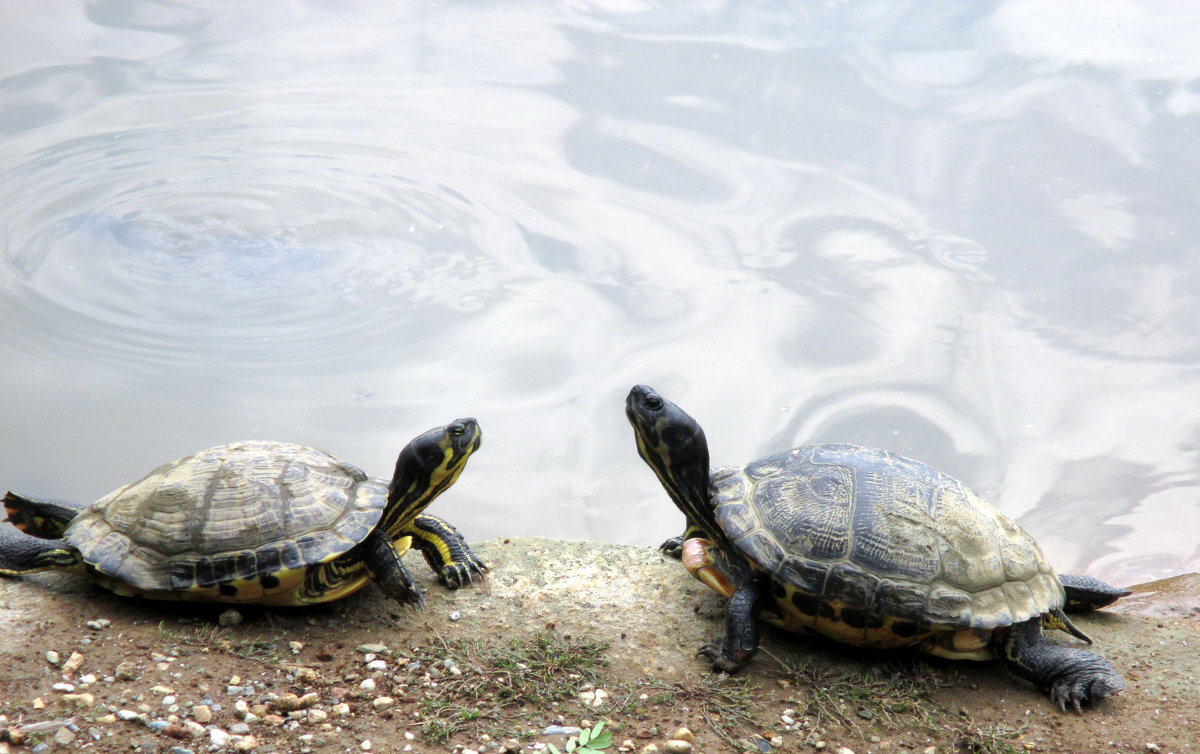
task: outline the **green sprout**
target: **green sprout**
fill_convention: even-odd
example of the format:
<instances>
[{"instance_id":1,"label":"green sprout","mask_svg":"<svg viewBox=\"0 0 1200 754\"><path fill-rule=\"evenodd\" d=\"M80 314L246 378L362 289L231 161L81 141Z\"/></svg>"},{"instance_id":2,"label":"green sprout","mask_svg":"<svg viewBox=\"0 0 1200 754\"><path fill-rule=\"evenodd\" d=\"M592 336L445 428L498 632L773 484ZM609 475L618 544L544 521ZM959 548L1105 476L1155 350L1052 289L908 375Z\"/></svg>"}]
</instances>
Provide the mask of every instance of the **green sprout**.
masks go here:
<instances>
[{"instance_id":1,"label":"green sprout","mask_svg":"<svg viewBox=\"0 0 1200 754\"><path fill-rule=\"evenodd\" d=\"M566 745L565 752L579 754L593 754L611 746L613 738L611 731L603 731L604 723L600 722L589 730L585 729L577 736L571 736ZM547 744L551 754L563 754L552 744Z\"/></svg>"}]
</instances>

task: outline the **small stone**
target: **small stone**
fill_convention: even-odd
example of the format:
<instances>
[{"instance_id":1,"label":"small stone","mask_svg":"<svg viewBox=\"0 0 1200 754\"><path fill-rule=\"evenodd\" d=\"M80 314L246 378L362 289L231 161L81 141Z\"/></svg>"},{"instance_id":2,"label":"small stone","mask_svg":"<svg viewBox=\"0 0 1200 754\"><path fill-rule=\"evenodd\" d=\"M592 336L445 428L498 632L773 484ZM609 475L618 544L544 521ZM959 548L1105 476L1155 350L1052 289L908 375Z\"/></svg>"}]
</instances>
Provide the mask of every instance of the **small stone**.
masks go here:
<instances>
[{"instance_id":1,"label":"small stone","mask_svg":"<svg viewBox=\"0 0 1200 754\"><path fill-rule=\"evenodd\" d=\"M374 679L369 678L365 679L359 684L360 688L366 691L374 691L376 687L376 683Z\"/></svg>"},{"instance_id":2,"label":"small stone","mask_svg":"<svg viewBox=\"0 0 1200 754\"><path fill-rule=\"evenodd\" d=\"M258 746L258 743L254 735L245 735L236 738L234 741L233 746L234 751L241 752L250 752Z\"/></svg>"},{"instance_id":3,"label":"small stone","mask_svg":"<svg viewBox=\"0 0 1200 754\"><path fill-rule=\"evenodd\" d=\"M791 726L795 724L795 719L791 716L786 714L782 714L780 719L783 724L787 726Z\"/></svg>"},{"instance_id":4,"label":"small stone","mask_svg":"<svg viewBox=\"0 0 1200 754\"><path fill-rule=\"evenodd\" d=\"M302 683L315 681L317 679L318 675L314 669L305 667L297 667L293 672L293 676L295 680Z\"/></svg>"},{"instance_id":5,"label":"small stone","mask_svg":"<svg viewBox=\"0 0 1200 754\"><path fill-rule=\"evenodd\" d=\"M101 725L110 725L116 722L118 719L116 715L111 713L107 713L98 717L94 721L95 723Z\"/></svg>"},{"instance_id":6,"label":"small stone","mask_svg":"<svg viewBox=\"0 0 1200 754\"><path fill-rule=\"evenodd\" d=\"M461 618L461 611L456 610L449 613L449 620L452 622L458 622Z\"/></svg>"},{"instance_id":7,"label":"small stone","mask_svg":"<svg viewBox=\"0 0 1200 754\"><path fill-rule=\"evenodd\" d=\"M250 707L248 702L243 699L237 699L234 704L234 710L240 715L247 715L250 711Z\"/></svg>"},{"instance_id":8,"label":"small stone","mask_svg":"<svg viewBox=\"0 0 1200 754\"><path fill-rule=\"evenodd\" d=\"M78 652L72 652L72 653L65 663L62 665L61 669L64 676L74 673L82 664L85 656Z\"/></svg>"},{"instance_id":9,"label":"small stone","mask_svg":"<svg viewBox=\"0 0 1200 754\"><path fill-rule=\"evenodd\" d=\"M819 740L814 744L814 748L818 750L823 750L829 745L823 740Z\"/></svg>"},{"instance_id":10,"label":"small stone","mask_svg":"<svg viewBox=\"0 0 1200 754\"><path fill-rule=\"evenodd\" d=\"M370 751L372 747L371 741L369 739L361 741L360 748L364 751Z\"/></svg>"},{"instance_id":11,"label":"small stone","mask_svg":"<svg viewBox=\"0 0 1200 754\"><path fill-rule=\"evenodd\" d=\"M223 748L229 745L232 741L232 737L227 731L214 727L209 730L210 743L217 748Z\"/></svg>"},{"instance_id":12,"label":"small stone","mask_svg":"<svg viewBox=\"0 0 1200 754\"><path fill-rule=\"evenodd\" d=\"M220 614L218 618L219 625L224 626L237 625L243 622L244 619L241 613L237 610L233 608L229 608Z\"/></svg>"},{"instance_id":13,"label":"small stone","mask_svg":"<svg viewBox=\"0 0 1200 754\"><path fill-rule=\"evenodd\" d=\"M542 736L553 736L557 735L566 736L579 736L582 732L582 728L573 726L551 725L542 730Z\"/></svg>"},{"instance_id":14,"label":"small stone","mask_svg":"<svg viewBox=\"0 0 1200 754\"><path fill-rule=\"evenodd\" d=\"M57 730L53 736L53 740L56 745L60 747L65 747L71 744L76 739L76 733L65 725Z\"/></svg>"},{"instance_id":15,"label":"small stone","mask_svg":"<svg viewBox=\"0 0 1200 754\"><path fill-rule=\"evenodd\" d=\"M690 754L693 747L691 742L678 739L670 739L664 745L664 750L670 754Z\"/></svg>"},{"instance_id":16,"label":"small stone","mask_svg":"<svg viewBox=\"0 0 1200 754\"><path fill-rule=\"evenodd\" d=\"M94 694L89 693L83 693L77 694L67 693L62 696L62 700L66 703L86 707L94 706L95 700Z\"/></svg>"},{"instance_id":17,"label":"small stone","mask_svg":"<svg viewBox=\"0 0 1200 754\"><path fill-rule=\"evenodd\" d=\"M857 714L861 718L868 720L873 719L874 715L870 709L863 708L859 710Z\"/></svg>"},{"instance_id":18,"label":"small stone","mask_svg":"<svg viewBox=\"0 0 1200 754\"><path fill-rule=\"evenodd\" d=\"M110 626L112 621L102 618L93 620L86 621L85 625L92 630L102 630Z\"/></svg>"},{"instance_id":19,"label":"small stone","mask_svg":"<svg viewBox=\"0 0 1200 754\"><path fill-rule=\"evenodd\" d=\"M128 722L137 722L144 725L147 724L148 720L145 715L128 709L121 709L116 714L119 719Z\"/></svg>"},{"instance_id":20,"label":"small stone","mask_svg":"<svg viewBox=\"0 0 1200 754\"><path fill-rule=\"evenodd\" d=\"M649 743L641 749L641 754L656 754L659 750L657 746L653 743Z\"/></svg>"},{"instance_id":21,"label":"small stone","mask_svg":"<svg viewBox=\"0 0 1200 754\"><path fill-rule=\"evenodd\" d=\"M328 720L329 714L323 710L319 709L311 709L307 711L307 718L310 723L317 724L323 723Z\"/></svg>"},{"instance_id":22,"label":"small stone","mask_svg":"<svg viewBox=\"0 0 1200 754\"><path fill-rule=\"evenodd\" d=\"M46 661L50 664L56 666L59 664L61 658L59 652L52 650L46 651L45 657Z\"/></svg>"},{"instance_id":23,"label":"small stone","mask_svg":"<svg viewBox=\"0 0 1200 754\"><path fill-rule=\"evenodd\" d=\"M387 645L376 643L374 644L364 644L357 647L356 649L359 653L368 654L368 653L379 654L385 653L389 651Z\"/></svg>"},{"instance_id":24,"label":"small stone","mask_svg":"<svg viewBox=\"0 0 1200 754\"><path fill-rule=\"evenodd\" d=\"M172 725L167 720L154 720L147 722L146 726L151 730L158 732L163 732Z\"/></svg>"},{"instance_id":25,"label":"small stone","mask_svg":"<svg viewBox=\"0 0 1200 754\"><path fill-rule=\"evenodd\" d=\"M290 651L294 654L299 654L302 649L303 649L304 645L302 642L296 641L289 641L289 647Z\"/></svg>"},{"instance_id":26,"label":"small stone","mask_svg":"<svg viewBox=\"0 0 1200 754\"><path fill-rule=\"evenodd\" d=\"M840 747L836 750L836 754L856 754L853 750L847 747Z\"/></svg>"},{"instance_id":27,"label":"small stone","mask_svg":"<svg viewBox=\"0 0 1200 754\"><path fill-rule=\"evenodd\" d=\"M336 716L343 717L351 714L350 704L343 702L332 705L331 713Z\"/></svg>"},{"instance_id":28,"label":"small stone","mask_svg":"<svg viewBox=\"0 0 1200 754\"><path fill-rule=\"evenodd\" d=\"M387 669L387 665L386 661L382 660L371 660L367 665L367 669L374 671L383 671Z\"/></svg>"},{"instance_id":29,"label":"small stone","mask_svg":"<svg viewBox=\"0 0 1200 754\"><path fill-rule=\"evenodd\" d=\"M394 706L395 701L392 697L382 696L373 700L372 705L377 710L383 710Z\"/></svg>"},{"instance_id":30,"label":"small stone","mask_svg":"<svg viewBox=\"0 0 1200 754\"><path fill-rule=\"evenodd\" d=\"M1154 753L1161 751L1161 747L1156 743L1151 742L1147 742L1145 745L1146 751Z\"/></svg>"},{"instance_id":31,"label":"small stone","mask_svg":"<svg viewBox=\"0 0 1200 754\"><path fill-rule=\"evenodd\" d=\"M197 723L206 724L212 721L213 714L211 708L207 705L200 704L193 707L191 711L192 717Z\"/></svg>"},{"instance_id":32,"label":"small stone","mask_svg":"<svg viewBox=\"0 0 1200 754\"><path fill-rule=\"evenodd\" d=\"M81 676L78 680L81 685L90 685L96 683L97 677L93 674L86 674Z\"/></svg>"},{"instance_id":33,"label":"small stone","mask_svg":"<svg viewBox=\"0 0 1200 754\"><path fill-rule=\"evenodd\" d=\"M250 726L243 722L239 723L235 723L229 727L229 732L234 735L243 736L250 734Z\"/></svg>"},{"instance_id":34,"label":"small stone","mask_svg":"<svg viewBox=\"0 0 1200 754\"><path fill-rule=\"evenodd\" d=\"M680 740L691 742L695 740L695 734L686 727L681 727L674 734L673 739Z\"/></svg>"},{"instance_id":35,"label":"small stone","mask_svg":"<svg viewBox=\"0 0 1200 754\"><path fill-rule=\"evenodd\" d=\"M192 738L200 738L205 732L206 728L197 721L190 720L183 723L184 730Z\"/></svg>"},{"instance_id":36,"label":"small stone","mask_svg":"<svg viewBox=\"0 0 1200 754\"><path fill-rule=\"evenodd\" d=\"M115 676L117 680L129 681L136 680L138 676L134 663L129 661L124 661L117 665L115 672Z\"/></svg>"},{"instance_id":37,"label":"small stone","mask_svg":"<svg viewBox=\"0 0 1200 754\"><path fill-rule=\"evenodd\" d=\"M67 693L75 691L75 685L68 683L60 682L52 685L52 689L58 692Z\"/></svg>"}]
</instances>

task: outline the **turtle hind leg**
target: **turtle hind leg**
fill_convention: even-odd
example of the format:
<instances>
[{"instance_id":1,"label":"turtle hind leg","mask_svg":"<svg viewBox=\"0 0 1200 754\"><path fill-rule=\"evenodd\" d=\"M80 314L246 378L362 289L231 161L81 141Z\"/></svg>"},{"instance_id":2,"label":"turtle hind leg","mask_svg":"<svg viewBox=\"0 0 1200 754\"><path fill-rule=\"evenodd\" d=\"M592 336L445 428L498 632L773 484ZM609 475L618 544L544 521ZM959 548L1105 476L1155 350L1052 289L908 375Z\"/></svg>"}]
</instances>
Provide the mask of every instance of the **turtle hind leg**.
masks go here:
<instances>
[{"instance_id":1,"label":"turtle hind leg","mask_svg":"<svg viewBox=\"0 0 1200 754\"><path fill-rule=\"evenodd\" d=\"M0 575L12 576L49 570L66 570L83 572L83 562L79 552L61 540L45 539L28 535L10 527L0 527Z\"/></svg>"},{"instance_id":2,"label":"turtle hind leg","mask_svg":"<svg viewBox=\"0 0 1200 754\"><path fill-rule=\"evenodd\" d=\"M1066 594L1066 602L1065 609L1074 612L1084 612L1104 607L1111 604L1120 598L1133 594L1130 590L1114 587L1094 577L1064 574L1060 574L1059 579L1063 586Z\"/></svg>"},{"instance_id":3,"label":"turtle hind leg","mask_svg":"<svg viewBox=\"0 0 1200 754\"><path fill-rule=\"evenodd\" d=\"M1036 617L1011 626L997 648L996 653L1012 672L1042 688L1048 689L1053 702L1064 710L1070 705L1077 711L1085 704L1090 704L1119 692L1126 687L1123 679L1107 660L1086 650L1059 646L1046 641L1042 632L1042 618Z\"/></svg>"},{"instance_id":4,"label":"turtle hind leg","mask_svg":"<svg viewBox=\"0 0 1200 754\"><path fill-rule=\"evenodd\" d=\"M416 517L411 532L413 546L420 550L429 566L443 585L451 589L456 589L483 578L488 569L485 563L474 554L458 530L443 519L423 514Z\"/></svg>"},{"instance_id":5,"label":"turtle hind leg","mask_svg":"<svg viewBox=\"0 0 1200 754\"><path fill-rule=\"evenodd\" d=\"M41 538L54 539L62 538L70 522L84 509L80 506L66 501L32 498L18 495L10 491L4 495L3 503L9 522L24 533Z\"/></svg>"}]
</instances>

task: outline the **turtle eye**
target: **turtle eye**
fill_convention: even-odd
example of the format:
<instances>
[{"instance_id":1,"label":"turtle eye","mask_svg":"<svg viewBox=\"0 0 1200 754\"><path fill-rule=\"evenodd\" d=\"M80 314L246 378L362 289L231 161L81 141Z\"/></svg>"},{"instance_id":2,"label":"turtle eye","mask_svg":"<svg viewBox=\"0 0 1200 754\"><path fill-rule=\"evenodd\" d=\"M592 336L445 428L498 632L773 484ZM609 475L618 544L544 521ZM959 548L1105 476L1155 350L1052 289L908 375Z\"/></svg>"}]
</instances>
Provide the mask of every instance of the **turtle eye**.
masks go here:
<instances>
[{"instance_id":1,"label":"turtle eye","mask_svg":"<svg viewBox=\"0 0 1200 754\"><path fill-rule=\"evenodd\" d=\"M449 428L448 433L451 437L457 438L463 436L465 433L465 427L461 424L456 423Z\"/></svg>"},{"instance_id":2,"label":"turtle eye","mask_svg":"<svg viewBox=\"0 0 1200 754\"><path fill-rule=\"evenodd\" d=\"M658 410L662 408L664 404L662 399L656 395L650 395L646 397L645 402L646 407L651 410Z\"/></svg>"}]
</instances>

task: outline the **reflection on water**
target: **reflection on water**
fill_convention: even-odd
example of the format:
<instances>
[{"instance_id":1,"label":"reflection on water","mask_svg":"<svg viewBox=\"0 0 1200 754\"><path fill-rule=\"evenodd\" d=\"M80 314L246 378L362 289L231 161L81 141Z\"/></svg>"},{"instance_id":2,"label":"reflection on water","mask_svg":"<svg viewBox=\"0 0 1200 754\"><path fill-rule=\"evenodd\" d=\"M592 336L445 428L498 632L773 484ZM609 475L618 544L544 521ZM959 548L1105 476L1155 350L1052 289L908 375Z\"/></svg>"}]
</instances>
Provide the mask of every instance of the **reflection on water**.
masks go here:
<instances>
[{"instance_id":1,"label":"reflection on water","mask_svg":"<svg viewBox=\"0 0 1200 754\"><path fill-rule=\"evenodd\" d=\"M2 485L30 493L91 500L175 456L237 438L313 443L382 475L410 436L462 414L479 416L487 441L456 489L437 503L472 539L530 534L655 544L679 528L680 518L637 457L621 406L630 384L652 383L705 424L715 463L734 463L807 441L849 441L891 448L956 474L1021 522L1044 544L1056 566L1128 583L1200 568L1200 329L1196 125L1200 109L1200 63L1190 34L1200 10L1113 3L914 4L898 2L759 7L736 3L614 9L363 4L344 10L298 2L218 11L203 4L58 1L37 15L0 10L0 234Z\"/></svg>"}]
</instances>

